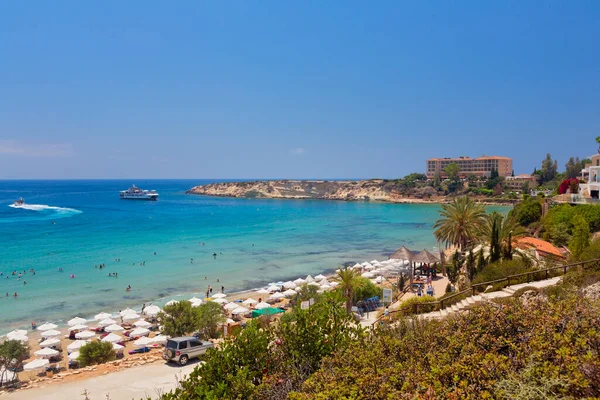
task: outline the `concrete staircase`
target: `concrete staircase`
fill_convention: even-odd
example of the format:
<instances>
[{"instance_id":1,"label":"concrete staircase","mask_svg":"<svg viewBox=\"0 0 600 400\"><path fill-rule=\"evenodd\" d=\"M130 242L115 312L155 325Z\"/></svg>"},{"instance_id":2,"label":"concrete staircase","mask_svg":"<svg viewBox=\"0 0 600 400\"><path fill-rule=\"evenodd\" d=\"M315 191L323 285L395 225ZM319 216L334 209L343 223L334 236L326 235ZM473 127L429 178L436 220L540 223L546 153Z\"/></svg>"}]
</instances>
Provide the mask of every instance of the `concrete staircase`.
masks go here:
<instances>
[{"instance_id":1,"label":"concrete staircase","mask_svg":"<svg viewBox=\"0 0 600 400\"><path fill-rule=\"evenodd\" d=\"M514 296L515 292L524 287L534 287L539 289L550 286L556 285L562 277L556 277L550 279L528 283L514 285L507 287L500 291L490 292L468 297L457 303L438 311L434 311L426 314L421 314L415 317L426 319L437 319L447 317L447 316L467 310L474 305L490 301L494 299Z\"/></svg>"}]
</instances>

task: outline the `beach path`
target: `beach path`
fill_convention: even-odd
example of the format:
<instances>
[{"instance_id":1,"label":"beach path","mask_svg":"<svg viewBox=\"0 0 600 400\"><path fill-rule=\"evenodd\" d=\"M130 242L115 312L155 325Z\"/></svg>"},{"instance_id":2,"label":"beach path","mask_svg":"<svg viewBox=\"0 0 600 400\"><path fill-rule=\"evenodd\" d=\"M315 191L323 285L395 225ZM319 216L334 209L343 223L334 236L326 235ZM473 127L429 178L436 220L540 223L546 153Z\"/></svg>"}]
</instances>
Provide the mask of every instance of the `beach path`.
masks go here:
<instances>
[{"instance_id":1,"label":"beach path","mask_svg":"<svg viewBox=\"0 0 600 400\"><path fill-rule=\"evenodd\" d=\"M49 400L64 399L75 400L85 398L82 394L87 388L89 400L106 400L108 395L111 400L122 400L141 399L148 395L154 398L158 397L158 393L166 392L175 388L177 381L192 372L197 363L195 363L182 367L172 364L160 363L131 368L121 371L100 376L57 385L51 385L19 391L6 395L0 395L0 399L39 400Z\"/></svg>"}]
</instances>

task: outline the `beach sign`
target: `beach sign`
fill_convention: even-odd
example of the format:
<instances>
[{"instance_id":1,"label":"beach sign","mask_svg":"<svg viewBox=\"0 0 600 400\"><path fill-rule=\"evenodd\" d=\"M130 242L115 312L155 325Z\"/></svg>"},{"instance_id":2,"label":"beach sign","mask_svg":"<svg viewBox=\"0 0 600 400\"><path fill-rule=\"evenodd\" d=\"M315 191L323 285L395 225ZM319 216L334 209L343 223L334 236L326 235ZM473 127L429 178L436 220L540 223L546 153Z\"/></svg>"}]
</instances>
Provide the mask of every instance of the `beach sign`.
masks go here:
<instances>
[{"instance_id":1,"label":"beach sign","mask_svg":"<svg viewBox=\"0 0 600 400\"><path fill-rule=\"evenodd\" d=\"M390 289L383 289L382 299L383 303L391 303L392 301L392 290Z\"/></svg>"},{"instance_id":2,"label":"beach sign","mask_svg":"<svg viewBox=\"0 0 600 400\"><path fill-rule=\"evenodd\" d=\"M302 301L301 304L301 309L304 310L308 309L310 305L309 301Z\"/></svg>"}]
</instances>

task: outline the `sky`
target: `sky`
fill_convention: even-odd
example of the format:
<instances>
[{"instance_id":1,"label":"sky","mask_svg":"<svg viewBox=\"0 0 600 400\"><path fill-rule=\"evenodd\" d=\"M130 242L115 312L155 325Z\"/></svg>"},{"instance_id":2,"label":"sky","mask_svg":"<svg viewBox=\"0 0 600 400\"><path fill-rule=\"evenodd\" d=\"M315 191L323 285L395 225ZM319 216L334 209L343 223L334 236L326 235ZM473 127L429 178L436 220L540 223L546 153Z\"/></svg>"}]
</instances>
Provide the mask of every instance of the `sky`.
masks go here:
<instances>
[{"instance_id":1,"label":"sky","mask_svg":"<svg viewBox=\"0 0 600 400\"><path fill-rule=\"evenodd\" d=\"M600 134L600 3L596 1L460 0L344 1L102 1L51 1L4 2L0 16L0 179L173 178L239 179L262 178L394 178L425 170L426 158L439 157L497 155L513 157L515 173L530 173L549 152L558 160L561 171L570 156L586 157L598 151L594 138Z\"/></svg>"}]
</instances>

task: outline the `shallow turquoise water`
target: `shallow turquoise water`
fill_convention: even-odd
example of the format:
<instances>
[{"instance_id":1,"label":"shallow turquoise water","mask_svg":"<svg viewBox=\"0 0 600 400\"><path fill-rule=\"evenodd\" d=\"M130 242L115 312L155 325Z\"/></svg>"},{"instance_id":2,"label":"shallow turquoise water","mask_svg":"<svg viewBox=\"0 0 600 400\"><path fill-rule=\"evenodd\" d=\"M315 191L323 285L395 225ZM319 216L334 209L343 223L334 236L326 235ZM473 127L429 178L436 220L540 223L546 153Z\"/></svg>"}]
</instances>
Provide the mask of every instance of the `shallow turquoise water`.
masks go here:
<instances>
[{"instance_id":1,"label":"shallow turquoise water","mask_svg":"<svg viewBox=\"0 0 600 400\"><path fill-rule=\"evenodd\" d=\"M129 306L140 307L143 302L154 301L159 304L169 299L204 293L208 285L233 291L256 287L269 282L332 270L341 263L384 258L403 244L413 249L436 248L431 230L440 208L435 205L411 205L332 201L233 199L186 195L184 190L207 181L195 180L141 181L134 182L144 189L155 189L161 194L158 202L125 201L119 199L118 192L128 187L131 182L119 181L0 181L0 271L6 275L15 270L35 269L35 277L28 272L20 281L13 275L0 277L0 294L18 292L18 299L0 297L0 334L35 319L39 322L66 320L76 315L89 316L101 311L114 311ZM20 196L33 209L16 209L9 206ZM118 272L118 278L107 277L109 272ZM102 263L107 265L101 270L93 267ZM128 284L134 289L130 292L124 292Z\"/></svg>"}]
</instances>

